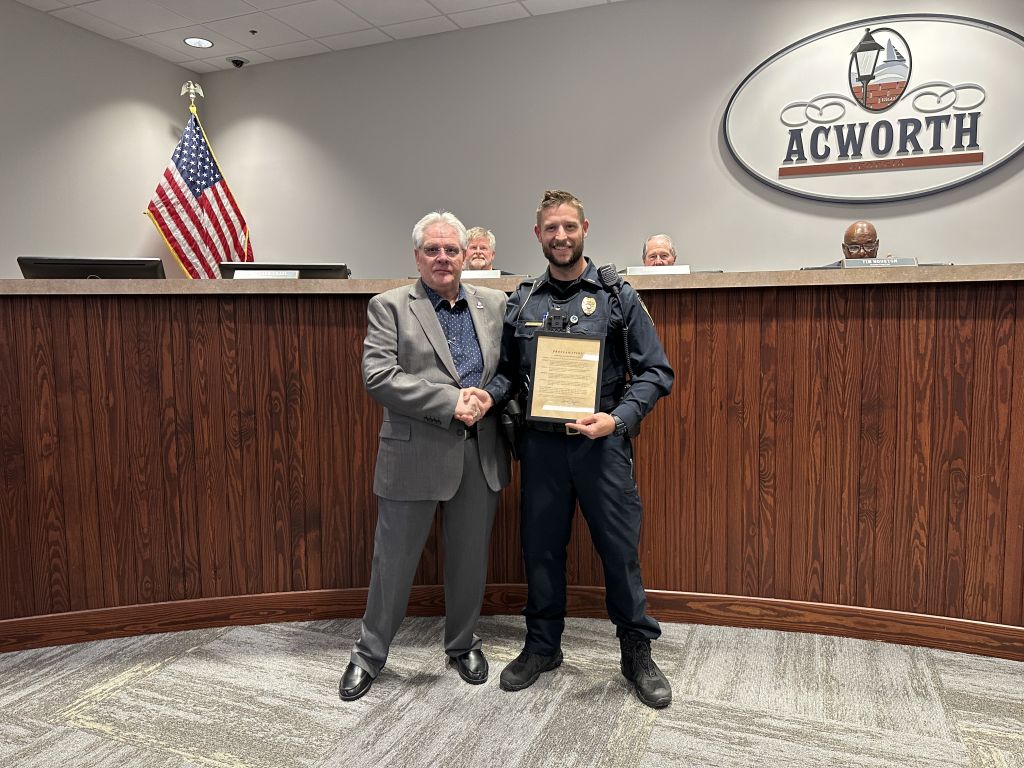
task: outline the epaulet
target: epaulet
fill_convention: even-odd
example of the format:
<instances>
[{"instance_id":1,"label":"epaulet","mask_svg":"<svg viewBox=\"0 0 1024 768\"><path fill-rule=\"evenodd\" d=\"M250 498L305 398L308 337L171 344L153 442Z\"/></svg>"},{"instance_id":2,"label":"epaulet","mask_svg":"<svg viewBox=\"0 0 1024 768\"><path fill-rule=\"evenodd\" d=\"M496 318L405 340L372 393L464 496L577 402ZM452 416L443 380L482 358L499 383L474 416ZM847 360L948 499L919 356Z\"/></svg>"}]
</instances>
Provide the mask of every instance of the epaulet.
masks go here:
<instances>
[{"instance_id":1,"label":"epaulet","mask_svg":"<svg viewBox=\"0 0 1024 768\"><path fill-rule=\"evenodd\" d=\"M516 288L516 292L522 290L524 287L528 288L534 285L537 279L536 277L529 277L522 279Z\"/></svg>"}]
</instances>

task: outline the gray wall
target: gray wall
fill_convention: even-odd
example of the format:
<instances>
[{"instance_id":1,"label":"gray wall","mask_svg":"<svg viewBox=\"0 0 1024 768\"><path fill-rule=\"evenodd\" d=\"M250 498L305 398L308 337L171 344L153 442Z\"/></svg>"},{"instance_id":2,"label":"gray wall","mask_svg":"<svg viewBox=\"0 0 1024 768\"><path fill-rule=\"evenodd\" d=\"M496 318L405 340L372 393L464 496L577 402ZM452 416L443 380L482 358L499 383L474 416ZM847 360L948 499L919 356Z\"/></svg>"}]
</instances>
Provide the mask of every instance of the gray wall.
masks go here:
<instances>
[{"instance_id":1,"label":"gray wall","mask_svg":"<svg viewBox=\"0 0 1024 768\"><path fill-rule=\"evenodd\" d=\"M1024 157L963 188L918 200L861 207L807 201L769 189L748 177L728 155L721 138L721 115L734 88L759 62L802 36L864 16L904 12L966 13L1024 33L1024 4L1016 0L976 0L968 10L959 2L863 2L857 8L802 0L631 0L625 2L204 76L201 115L221 165L249 221L257 260L343 260L358 277L409 275L413 270L409 232L417 217L434 208L452 209L468 225L488 225L498 236L498 264L512 271L537 273L544 265L532 232L534 209L545 187L565 187L583 198L591 224L587 253L598 262L637 263L643 235L662 229L675 235L686 261L697 269L751 270L792 268L836 259L846 223L863 215L877 222L884 252L962 263L1022 261L1013 220L1024 197ZM1 276L15 276L14 253L155 254L163 247L148 221L140 215L184 123L186 102L176 96L186 71L19 7L0 6L0 30L13 18L21 28L14 38L37 36L70 57L88 53L89 66L55 65L48 54L19 49L20 82L0 84L4 104L18 103L33 126L28 152L4 160ZM22 131L5 120L3 146L10 147ZM69 224L56 226L73 200ZM46 205L55 187L62 203ZM0 67L13 54L0 47Z\"/></svg>"},{"instance_id":2,"label":"gray wall","mask_svg":"<svg viewBox=\"0 0 1024 768\"><path fill-rule=\"evenodd\" d=\"M9 0L0 1L0 278L21 277L15 259L19 254L105 256L163 255L167 250L143 211L184 125L184 108L178 96L182 82L192 77L186 70L120 43L93 34Z\"/></svg>"}]
</instances>

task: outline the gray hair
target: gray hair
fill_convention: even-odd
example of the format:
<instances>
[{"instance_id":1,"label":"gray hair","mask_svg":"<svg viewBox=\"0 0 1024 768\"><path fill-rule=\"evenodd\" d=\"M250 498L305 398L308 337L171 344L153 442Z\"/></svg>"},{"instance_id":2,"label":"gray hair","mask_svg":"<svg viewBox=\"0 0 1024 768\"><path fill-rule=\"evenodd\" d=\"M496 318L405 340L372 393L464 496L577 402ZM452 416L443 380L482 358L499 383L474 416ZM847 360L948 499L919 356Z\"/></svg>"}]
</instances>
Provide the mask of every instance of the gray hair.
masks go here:
<instances>
[{"instance_id":1,"label":"gray hair","mask_svg":"<svg viewBox=\"0 0 1024 768\"><path fill-rule=\"evenodd\" d=\"M417 222L412 231L412 239L415 250L421 248L423 243L425 229L431 225L440 224L446 225L454 229L458 234L461 250L466 251L468 244L467 231L461 221L452 213L445 211L436 211L427 214Z\"/></svg>"},{"instance_id":2,"label":"gray hair","mask_svg":"<svg viewBox=\"0 0 1024 768\"><path fill-rule=\"evenodd\" d=\"M487 238L491 251L495 251L496 239L492 232L483 227L473 227L467 231L467 240L470 241L479 238Z\"/></svg>"},{"instance_id":3,"label":"gray hair","mask_svg":"<svg viewBox=\"0 0 1024 768\"><path fill-rule=\"evenodd\" d=\"M673 258L677 258L676 250L672 238L668 235L664 233L659 233L657 234L653 234L647 237L644 241L642 249L642 258L646 257L647 251L647 244L651 239L658 238L662 238L668 241L670 251L672 254Z\"/></svg>"}]
</instances>

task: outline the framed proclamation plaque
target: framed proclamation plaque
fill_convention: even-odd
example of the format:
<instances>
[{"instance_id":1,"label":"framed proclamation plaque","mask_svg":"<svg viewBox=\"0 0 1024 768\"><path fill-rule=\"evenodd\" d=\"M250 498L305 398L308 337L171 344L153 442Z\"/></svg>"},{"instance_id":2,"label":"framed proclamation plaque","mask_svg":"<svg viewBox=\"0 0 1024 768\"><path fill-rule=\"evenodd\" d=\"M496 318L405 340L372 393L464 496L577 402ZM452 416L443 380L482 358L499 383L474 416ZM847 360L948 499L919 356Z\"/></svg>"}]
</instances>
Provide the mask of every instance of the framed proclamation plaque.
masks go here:
<instances>
[{"instance_id":1,"label":"framed proclamation plaque","mask_svg":"<svg viewBox=\"0 0 1024 768\"><path fill-rule=\"evenodd\" d=\"M601 375L605 340L603 336L537 331L535 335L534 357L531 361L531 385L525 418L532 420L567 423L596 412L599 408Z\"/></svg>"}]
</instances>

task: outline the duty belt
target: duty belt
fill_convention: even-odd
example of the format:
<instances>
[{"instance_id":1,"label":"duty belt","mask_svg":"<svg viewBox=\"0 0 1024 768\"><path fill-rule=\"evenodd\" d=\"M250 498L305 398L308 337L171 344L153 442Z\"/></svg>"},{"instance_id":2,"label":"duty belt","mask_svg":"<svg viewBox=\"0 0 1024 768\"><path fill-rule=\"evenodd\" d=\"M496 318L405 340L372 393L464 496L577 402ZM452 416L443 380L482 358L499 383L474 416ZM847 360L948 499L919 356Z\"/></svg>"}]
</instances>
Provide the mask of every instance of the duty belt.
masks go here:
<instances>
[{"instance_id":1,"label":"duty belt","mask_svg":"<svg viewBox=\"0 0 1024 768\"><path fill-rule=\"evenodd\" d=\"M525 421L526 427L537 431L554 433L572 436L576 436L581 434L572 422L563 423L557 422L545 422L530 420Z\"/></svg>"}]
</instances>

